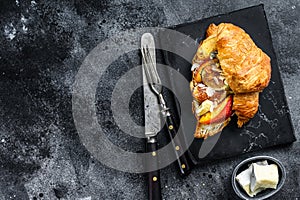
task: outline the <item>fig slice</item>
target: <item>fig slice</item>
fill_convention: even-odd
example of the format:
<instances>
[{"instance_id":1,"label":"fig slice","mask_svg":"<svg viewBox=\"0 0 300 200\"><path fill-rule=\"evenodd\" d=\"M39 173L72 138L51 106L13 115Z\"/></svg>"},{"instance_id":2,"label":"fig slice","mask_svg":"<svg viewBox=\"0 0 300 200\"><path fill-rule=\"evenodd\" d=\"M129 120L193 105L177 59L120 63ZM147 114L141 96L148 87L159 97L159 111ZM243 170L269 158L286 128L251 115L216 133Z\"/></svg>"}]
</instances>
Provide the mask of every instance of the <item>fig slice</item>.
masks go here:
<instances>
[{"instance_id":1,"label":"fig slice","mask_svg":"<svg viewBox=\"0 0 300 200\"><path fill-rule=\"evenodd\" d=\"M221 75L222 70L218 67L216 62L214 61L215 62L211 62L203 68L202 67L201 75L201 79L204 84L207 85L207 86L219 91L220 90L226 90L228 86L224 82L225 78Z\"/></svg>"},{"instance_id":2,"label":"fig slice","mask_svg":"<svg viewBox=\"0 0 300 200\"><path fill-rule=\"evenodd\" d=\"M208 60L203 60L203 61L198 67L194 69L193 76L193 80L197 81L195 82L198 83L202 82L202 76L201 78L202 71L204 68L210 65L214 64L214 60L206 59Z\"/></svg>"},{"instance_id":3,"label":"fig slice","mask_svg":"<svg viewBox=\"0 0 300 200\"><path fill-rule=\"evenodd\" d=\"M224 90L219 90L221 91L215 91L213 95L210 97L208 99L219 104L221 102L227 97L228 92Z\"/></svg>"}]
</instances>

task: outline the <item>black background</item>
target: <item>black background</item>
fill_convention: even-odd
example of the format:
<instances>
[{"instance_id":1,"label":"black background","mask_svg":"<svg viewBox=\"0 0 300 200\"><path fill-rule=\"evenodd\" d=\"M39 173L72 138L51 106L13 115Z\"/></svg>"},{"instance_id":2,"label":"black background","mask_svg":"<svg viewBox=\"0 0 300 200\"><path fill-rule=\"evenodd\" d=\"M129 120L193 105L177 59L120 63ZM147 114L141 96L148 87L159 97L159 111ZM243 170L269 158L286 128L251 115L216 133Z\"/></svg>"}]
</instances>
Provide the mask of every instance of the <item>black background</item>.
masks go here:
<instances>
[{"instance_id":1,"label":"black background","mask_svg":"<svg viewBox=\"0 0 300 200\"><path fill-rule=\"evenodd\" d=\"M287 180L282 189L273 199L294 199L299 196L300 168L299 128L300 121L299 42L299 0L280 0L262 1L258 0L238 1L221 0L205 1L187 0L183 1L171 0L109 0L97 1L72 0L36 1L26 0L22 1L2 0L0 4L0 124L0 199L85 199L146 199L146 182L143 174L130 174L110 169L92 157L80 142L72 117L72 85L82 62L91 50L104 40L125 30L141 27L156 26L166 27L195 21L205 18L264 3L267 18L289 108L298 141L289 146L261 150L205 164L195 168L187 179L179 178L175 165L171 165L161 170L163 198L168 199L237 199L231 186L230 177L234 167L242 160L253 155L267 154L276 157L284 163L287 170ZM140 63L138 53L133 51L130 55L121 57L117 62L112 64L102 78L108 84L97 93L98 106L100 121L110 139L123 148L128 148L132 151L140 151L144 149L143 142L134 140L135 146L129 146L131 137L127 137L119 130L111 116L109 96L117 80L132 67ZM134 113L142 113L142 104L133 101L131 106L136 109ZM139 124L143 124L143 116L133 115L134 120ZM195 32L194 37L205 36L200 32ZM255 41L261 37L250 32ZM142 99L141 93L137 91L137 99ZM249 27L245 26L246 31L252 31Z\"/></svg>"}]
</instances>

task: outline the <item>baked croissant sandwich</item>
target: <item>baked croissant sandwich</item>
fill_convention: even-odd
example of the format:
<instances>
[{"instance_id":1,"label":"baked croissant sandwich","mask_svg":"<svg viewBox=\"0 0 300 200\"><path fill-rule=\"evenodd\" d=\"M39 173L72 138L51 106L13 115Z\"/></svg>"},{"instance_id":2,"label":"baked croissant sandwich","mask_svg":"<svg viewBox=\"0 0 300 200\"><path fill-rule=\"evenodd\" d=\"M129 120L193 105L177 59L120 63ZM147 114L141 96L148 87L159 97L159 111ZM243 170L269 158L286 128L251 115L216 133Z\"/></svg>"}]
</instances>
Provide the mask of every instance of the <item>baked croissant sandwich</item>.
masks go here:
<instances>
[{"instance_id":1,"label":"baked croissant sandwich","mask_svg":"<svg viewBox=\"0 0 300 200\"><path fill-rule=\"evenodd\" d=\"M244 30L239 27L229 23L222 23L218 25L211 24L206 31L206 39L201 42L193 59L192 64L192 69L193 77L190 86L193 98L192 108L195 116L198 122L194 136L197 138L206 138L220 132L229 123L230 118L234 113L238 119L237 123L238 127L242 127L247 122L255 115L258 109L259 101L259 94L269 83L271 75L271 66L269 56L256 46L248 34Z\"/></svg>"}]
</instances>

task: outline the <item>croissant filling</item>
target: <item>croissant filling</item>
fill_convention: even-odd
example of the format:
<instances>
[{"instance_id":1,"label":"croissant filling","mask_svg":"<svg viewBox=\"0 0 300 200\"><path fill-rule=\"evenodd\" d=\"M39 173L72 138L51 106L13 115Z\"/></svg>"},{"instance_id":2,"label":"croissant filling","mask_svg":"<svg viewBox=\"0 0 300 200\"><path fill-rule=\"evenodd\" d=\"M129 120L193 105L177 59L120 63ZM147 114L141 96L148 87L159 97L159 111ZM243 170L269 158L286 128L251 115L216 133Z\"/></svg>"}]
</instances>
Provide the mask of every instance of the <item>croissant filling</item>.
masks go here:
<instances>
[{"instance_id":1,"label":"croissant filling","mask_svg":"<svg viewBox=\"0 0 300 200\"><path fill-rule=\"evenodd\" d=\"M190 84L191 89L194 100L192 105L194 114L198 121L198 122L194 137L199 138L206 138L215 134L219 132L229 123L231 114L232 100L232 92L225 78L222 74L222 70L220 67L218 59L216 58L217 52L215 51L210 53L210 56L200 61L201 64L195 62L192 67L193 75L193 80Z\"/></svg>"},{"instance_id":2,"label":"croissant filling","mask_svg":"<svg viewBox=\"0 0 300 200\"><path fill-rule=\"evenodd\" d=\"M201 42L193 59L191 71L193 76L190 85L191 92L194 99L192 104L192 108L198 123L194 136L197 138L206 138L220 132L229 123L231 115L236 114L238 118L237 125L240 127L254 117L258 109L259 99L259 93L268 85L271 74L271 69L270 58L260 49L256 46L248 34L242 29L230 23L222 23L217 26L213 23L208 27L206 39Z\"/></svg>"}]
</instances>

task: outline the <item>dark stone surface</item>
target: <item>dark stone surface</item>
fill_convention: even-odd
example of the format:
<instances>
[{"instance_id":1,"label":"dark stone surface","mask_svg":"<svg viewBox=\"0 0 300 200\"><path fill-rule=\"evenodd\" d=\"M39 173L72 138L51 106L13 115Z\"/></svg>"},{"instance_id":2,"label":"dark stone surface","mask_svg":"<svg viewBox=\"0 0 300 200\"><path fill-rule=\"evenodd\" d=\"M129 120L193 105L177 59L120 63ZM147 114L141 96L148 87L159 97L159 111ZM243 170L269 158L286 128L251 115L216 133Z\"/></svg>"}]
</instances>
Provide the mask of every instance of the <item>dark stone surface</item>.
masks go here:
<instances>
[{"instance_id":1,"label":"dark stone surface","mask_svg":"<svg viewBox=\"0 0 300 200\"><path fill-rule=\"evenodd\" d=\"M14 1L2 0L0 4L0 39L1 43L0 56L0 115L0 200L16 199L146 199L146 185L144 175L125 173L108 168L92 157L81 143L72 119L72 85L81 64L90 51L104 40L125 30L141 27L170 26L224 13L262 3L261 1L226 1L216 0L211 2L190 0L182 1L165 1L161 0L145 1L85 1L81 0L65 1ZM230 177L234 167L242 160L253 155L271 155L284 162L287 170L286 185L271 199L295 199L300 197L300 146L299 142L300 122L300 83L299 79L300 67L299 63L300 3L296 0L279 1L274 0L264 2L274 46L297 139L291 146L274 148L247 154L197 167L186 179L180 178L173 164L161 170L163 198L168 199L237 199L231 187ZM107 116L100 121L105 128L107 136L121 147L134 151L143 150L143 143L137 140L133 142L141 146L128 147L130 137L124 139L125 134L116 127L110 113L109 94L119 77L127 70L128 62L137 63L125 56L120 59L120 64L113 64L104 76L110 78L97 94L98 108L100 116ZM133 116L138 125L143 123L143 117ZM135 106L134 100L131 105L140 111L141 106Z\"/></svg>"}]
</instances>

